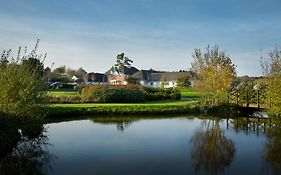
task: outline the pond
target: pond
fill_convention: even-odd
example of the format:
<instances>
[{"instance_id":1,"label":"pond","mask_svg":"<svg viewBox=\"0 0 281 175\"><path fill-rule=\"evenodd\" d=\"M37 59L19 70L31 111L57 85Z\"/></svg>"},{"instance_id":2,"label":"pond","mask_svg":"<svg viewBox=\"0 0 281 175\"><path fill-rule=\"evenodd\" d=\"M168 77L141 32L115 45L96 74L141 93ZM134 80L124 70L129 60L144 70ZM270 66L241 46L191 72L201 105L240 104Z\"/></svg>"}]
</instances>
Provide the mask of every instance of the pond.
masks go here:
<instances>
[{"instance_id":1,"label":"pond","mask_svg":"<svg viewBox=\"0 0 281 175\"><path fill-rule=\"evenodd\" d=\"M15 170L27 172L26 174L51 174L60 175L65 174L69 175L73 174L124 175L152 175L159 174L164 175L187 174L281 174L281 127L274 124L270 124L243 122L233 119L207 119L192 117L180 116L178 117L166 117L162 118L158 117L146 118L131 117L122 118L118 117L114 118L91 118L68 121L54 121L45 125L46 131L45 136L39 139L33 140L25 140L20 143L13 153L4 158L0 162L0 170L6 174Z\"/></svg>"}]
</instances>

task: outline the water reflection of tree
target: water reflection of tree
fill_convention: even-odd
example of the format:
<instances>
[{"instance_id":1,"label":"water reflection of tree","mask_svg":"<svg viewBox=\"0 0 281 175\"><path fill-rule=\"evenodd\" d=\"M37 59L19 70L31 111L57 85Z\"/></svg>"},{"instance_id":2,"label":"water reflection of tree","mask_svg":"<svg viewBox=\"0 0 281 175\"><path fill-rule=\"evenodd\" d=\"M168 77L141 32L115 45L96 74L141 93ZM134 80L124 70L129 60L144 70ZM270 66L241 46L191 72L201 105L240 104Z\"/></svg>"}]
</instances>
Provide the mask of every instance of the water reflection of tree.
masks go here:
<instances>
[{"instance_id":1,"label":"water reflection of tree","mask_svg":"<svg viewBox=\"0 0 281 175\"><path fill-rule=\"evenodd\" d=\"M247 135L251 134L255 134L257 136L263 135L265 134L267 129L269 125L265 123L254 122L248 121L248 119L243 118L239 119L237 118L232 120L232 127L236 133L242 132L246 134Z\"/></svg>"},{"instance_id":2,"label":"water reflection of tree","mask_svg":"<svg viewBox=\"0 0 281 175\"><path fill-rule=\"evenodd\" d=\"M266 140L264 150L264 157L263 155L264 160L264 164L267 171L268 171L267 174L281 174L281 127L278 122L276 123L268 123L268 120L264 123L260 122L255 122L249 121L249 118L242 118L240 119L234 119L232 122L232 126L234 130L238 133L238 132L242 132L248 135L249 134L253 134L257 136L264 136Z\"/></svg>"},{"instance_id":3,"label":"water reflection of tree","mask_svg":"<svg viewBox=\"0 0 281 175\"><path fill-rule=\"evenodd\" d=\"M266 131L265 135L267 139L265 147L265 159L267 167L271 172L273 174L281 174L281 126L274 126L269 128L268 127L267 133Z\"/></svg>"},{"instance_id":4,"label":"water reflection of tree","mask_svg":"<svg viewBox=\"0 0 281 175\"><path fill-rule=\"evenodd\" d=\"M226 167L230 165L233 159L235 153L235 149L233 141L227 138L224 133L220 128L218 120L210 120L206 123L206 129L201 128L201 129L196 131L194 135L191 139L191 143L193 143L192 158L195 171L197 174L201 169L207 174L212 174L210 175L218 174L224 171Z\"/></svg>"},{"instance_id":5,"label":"water reflection of tree","mask_svg":"<svg viewBox=\"0 0 281 175\"><path fill-rule=\"evenodd\" d=\"M38 175L49 174L52 170L53 158L54 160L55 156L49 153L48 149L47 148L48 143L48 139L45 135L41 135L36 138L30 139L27 137L25 137L19 142L17 147L12 152L6 156L0 159L0 174L18 174L23 175L21 174L32 175Z\"/></svg>"}]
</instances>

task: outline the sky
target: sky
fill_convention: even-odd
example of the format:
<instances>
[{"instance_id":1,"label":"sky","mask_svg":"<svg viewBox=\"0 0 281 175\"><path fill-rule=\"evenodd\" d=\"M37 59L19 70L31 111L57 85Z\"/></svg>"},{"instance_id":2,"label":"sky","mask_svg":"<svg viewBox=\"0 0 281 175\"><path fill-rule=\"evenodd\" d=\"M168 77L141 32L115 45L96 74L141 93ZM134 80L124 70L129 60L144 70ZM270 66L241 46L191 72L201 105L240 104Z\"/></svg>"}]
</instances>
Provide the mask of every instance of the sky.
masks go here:
<instances>
[{"instance_id":1,"label":"sky","mask_svg":"<svg viewBox=\"0 0 281 175\"><path fill-rule=\"evenodd\" d=\"M255 76L262 75L259 60L261 52L265 55L276 47L281 47L281 0L78 0L0 0L0 51L11 49L16 56L18 46L27 46L29 50L33 48L38 38L40 39L38 53L48 53L45 62L45 66L50 66L54 63L53 68L63 65L76 69L81 67L90 72L106 72L115 62L117 54L122 53L134 61L132 65L140 69L150 69L171 71L188 70L191 66L193 52L195 48L205 49L208 45L217 45L230 56L233 62L237 67L237 72L240 76L244 75Z\"/></svg>"}]
</instances>

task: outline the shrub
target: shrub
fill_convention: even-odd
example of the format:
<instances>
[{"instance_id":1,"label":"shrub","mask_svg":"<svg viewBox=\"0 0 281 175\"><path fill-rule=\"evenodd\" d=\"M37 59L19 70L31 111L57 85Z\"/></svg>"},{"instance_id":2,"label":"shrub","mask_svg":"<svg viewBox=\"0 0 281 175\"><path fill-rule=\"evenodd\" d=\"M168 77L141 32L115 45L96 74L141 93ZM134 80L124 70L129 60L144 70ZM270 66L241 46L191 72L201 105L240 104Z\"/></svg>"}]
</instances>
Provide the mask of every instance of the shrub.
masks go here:
<instances>
[{"instance_id":1,"label":"shrub","mask_svg":"<svg viewBox=\"0 0 281 175\"><path fill-rule=\"evenodd\" d=\"M43 64L40 56L35 55L35 53L38 45L38 41L35 48L28 56L21 56L21 49L19 49L17 58L10 58L10 52L3 51L5 52L1 55L0 64L0 112L5 114L14 116L18 118L27 117L32 118L42 116L42 114L45 102L44 95L44 89L45 87L43 73Z\"/></svg>"},{"instance_id":2,"label":"shrub","mask_svg":"<svg viewBox=\"0 0 281 175\"><path fill-rule=\"evenodd\" d=\"M172 99L177 100L175 99L180 99L181 95L180 91L176 89L168 88L169 89L151 88L146 87L130 84L132 85L121 86L99 85L89 85L84 87L81 91L81 102L85 102L88 103L92 102L105 103L130 103L148 101L152 101L163 100Z\"/></svg>"},{"instance_id":3,"label":"shrub","mask_svg":"<svg viewBox=\"0 0 281 175\"><path fill-rule=\"evenodd\" d=\"M81 97L78 95L65 95L61 96L48 96L48 102L51 103L80 103L81 101Z\"/></svg>"},{"instance_id":4,"label":"shrub","mask_svg":"<svg viewBox=\"0 0 281 175\"><path fill-rule=\"evenodd\" d=\"M144 88L145 100L150 101L162 100L171 99L177 100L181 98L181 94L179 90L171 88L163 89L165 88L152 88L146 87Z\"/></svg>"},{"instance_id":5,"label":"shrub","mask_svg":"<svg viewBox=\"0 0 281 175\"><path fill-rule=\"evenodd\" d=\"M67 83L62 83L55 89L71 89L71 90L75 89L76 85Z\"/></svg>"},{"instance_id":6,"label":"shrub","mask_svg":"<svg viewBox=\"0 0 281 175\"><path fill-rule=\"evenodd\" d=\"M81 94L81 101L89 103L89 102L106 103L127 103L140 102L144 101L144 95L142 91L137 87L139 86L95 86L91 85L83 88Z\"/></svg>"}]
</instances>

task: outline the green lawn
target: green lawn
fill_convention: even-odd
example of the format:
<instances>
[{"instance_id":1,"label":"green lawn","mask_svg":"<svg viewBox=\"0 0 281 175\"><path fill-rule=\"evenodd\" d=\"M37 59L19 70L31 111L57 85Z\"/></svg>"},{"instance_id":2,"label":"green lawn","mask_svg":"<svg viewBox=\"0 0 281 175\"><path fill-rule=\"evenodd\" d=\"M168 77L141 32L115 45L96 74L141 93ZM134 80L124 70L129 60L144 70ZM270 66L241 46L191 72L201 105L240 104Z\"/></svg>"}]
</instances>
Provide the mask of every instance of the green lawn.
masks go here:
<instances>
[{"instance_id":1,"label":"green lawn","mask_svg":"<svg viewBox=\"0 0 281 175\"><path fill-rule=\"evenodd\" d=\"M194 89L188 88L182 88L184 89L180 89L181 93L181 96L184 98L189 98L196 99L200 97L200 92L195 91Z\"/></svg>"},{"instance_id":2,"label":"green lawn","mask_svg":"<svg viewBox=\"0 0 281 175\"><path fill-rule=\"evenodd\" d=\"M182 100L168 100L147 102L137 103L86 103L64 104L65 103L57 104L49 104L49 112L46 116L53 117L65 117L74 116L101 115L130 115L163 114L176 114L189 113L196 112L194 106L194 102L200 95L199 93L191 89L180 89L182 94ZM78 92L70 91L48 91L48 94L59 97L60 96L66 96L79 95Z\"/></svg>"},{"instance_id":3,"label":"green lawn","mask_svg":"<svg viewBox=\"0 0 281 175\"><path fill-rule=\"evenodd\" d=\"M48 95L57 96L66 96L75 95L79 95L78 91L48 91L47 93Z\"/></svg>"},{"instance_id":4,"label":"green lawn","mask_svg":"<svg viewBox=\"0 0 281 175\"><path fill-rule=\"evenodd\" d=\"M200 97L200 93L194 90L195 89L187 88L182 88L181 90L180 88L181 94L181 96L184 98L191 98L196 99ZM48 95L59 96L78 95L79 95L78 91L72 91L56 90L52 90L47 92Z\"/></svg>"},{"instance_id":5,"label":"green lawn","mask_svg":"<svg viewBox=\"0 0 281 175\"><path fill-rule=\"evenodd\" d=\"M179 101L181 100L175 101L168 100L166 101L155 101L151 102L135 103L90 103L72 104L53 104L49 106L58 107L71 107L75 108L75 107L79 108L83 107L84 108L92 107L109 106L115 107L113 106L163 106L178 105L176 106L184 105L192 103L192 101Z\"/></svg>"}]
</instances>

